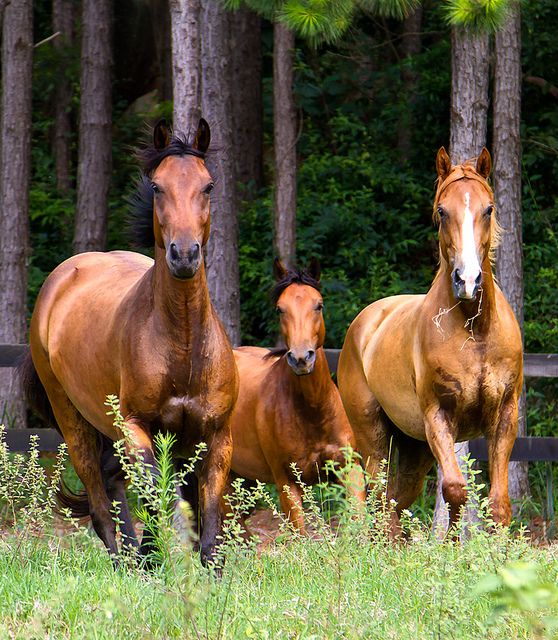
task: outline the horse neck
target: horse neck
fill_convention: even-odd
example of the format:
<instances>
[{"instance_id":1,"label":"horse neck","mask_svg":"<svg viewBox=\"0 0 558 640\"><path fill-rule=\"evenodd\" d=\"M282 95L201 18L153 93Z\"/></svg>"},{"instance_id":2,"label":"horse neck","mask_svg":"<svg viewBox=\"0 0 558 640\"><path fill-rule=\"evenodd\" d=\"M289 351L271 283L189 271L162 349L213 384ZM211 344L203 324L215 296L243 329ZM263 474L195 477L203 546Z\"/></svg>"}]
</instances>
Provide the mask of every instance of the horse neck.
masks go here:
<instances>
[{"instance_id":1,"label":"horse neck","mask_svg":"<svg viewBox=\"0 0 558 640\"><path fill-rule=\"evenodd\" d=\"M203 261L198 271L190 280L177 280L171 276L165 259L164 251L156 246L155 260L151 285L153 294L153 303L155 314L165 327L166 331L171 334L178 333L187 339L194 333L199 333L200 327L206 323L212 309L207 284L207 280Z\"/></svg>"},{"instance_id":2,"label":"horse neck","mask_svg":"<svg viewBox=\"0 0 558 640\"><path fill-rule=\"evenodd\" d=\"M487 333L496 311L496 293L491 261L487 255L482 264L483 279L482 290L474 301L463 301L457 302L453 293L451 278L451 270L446 262L442 259L440 268L431 289L439 303L440 309L450 309L456 306L457 315L452 315L460 325L464 325L466 321L474 319L474 332L478 334Z\"/></svg>"},{"instance_id":3,"label":"horse neck","mask_svg":"<svg viewBox=\"0 0 558 640\"><path fill-rule=\"evenodd\" d=\"M331 380L329 368L323 347L318 347L316 351L316 359L314 368L311 374L296 376L289 366L285 358L282 359L283 367L283 374L287 381L288 385L294 396L300 400L306 406L315 409L325 408L330 389Z\"/></svg>"}]
</instances>

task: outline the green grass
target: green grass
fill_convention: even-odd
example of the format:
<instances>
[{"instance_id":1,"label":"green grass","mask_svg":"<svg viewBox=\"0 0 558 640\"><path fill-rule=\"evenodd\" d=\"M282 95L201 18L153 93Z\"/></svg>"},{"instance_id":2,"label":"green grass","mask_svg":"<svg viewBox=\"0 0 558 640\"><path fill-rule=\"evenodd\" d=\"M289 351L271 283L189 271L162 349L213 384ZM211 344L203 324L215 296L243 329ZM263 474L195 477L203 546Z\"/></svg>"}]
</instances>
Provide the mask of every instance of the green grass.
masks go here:
<instances>
[{"instance_id":1,"label":"green grass","mask_svg":"<svg viewBox=\"0 0 558 640\"><path fill-rule=\"evenodd\" d=\"M389 514L382 488L387 474L380 473L365 515L345 500L343 484L321 485L316 491L302 485L312 537L306 539L292 532L283 521L275 542L264 548L242 541L239 519L229 520L224 532L224 566L221 579L202 566L190 543L182 543L174 531L172 496L178 479L168 464L173 438L161 438L156 442L161 472L159 484L149 485L150 472L138 464L123 463L131 485L161 514L156 518L144 516L144 526L157 525L159 569L147 573L131 560L116 570L96 536L83 528L67 526L63 537L56 536L50 508L54 502L54 491L64 460L61 454L50 477L41 466L36 445L28 457L9 455L0 434L0 640L152 638L359 639L531 639L557 637L558 603L558 546L535 548L521 535L499 530L492 534L487 498L480 498L481 485L470 484L469 491L477 496L483 524L474 527L463 543L435 541L428 526L407 511L403 523L409 542L396 544L388 542L384 531ZM238 484L229 508L234 515L258 502L274 509L274 501L262 485L251 491ZM333 530L323 518L324 504L337 525ZM343 479L345 471L330 467L330 473Z\"/></svg>"},{"instance_id":2,"label":"green grass","mask_svg":"<svg viewBox=\"0 0 558 640\"><path fill-rule=\"evenodd\" d=\"M152 574L133 568L115 570L97 539L82 532L58 538L50 534L37 537L25 531L7 533L0 542L0 638L295 638L430 638L497 639L541 637L517 606L504 616L494 617L495 599L476 590L480 579L520 560L535 567L539 584L555 582L558 571L558 549L533 549L526 540L501 533L491 536L480 531L462 545L434 542L423 530L416 532L415 540L403 545L387 544L379 537L372 541L357 533L355 526L336 536L321 540L303 539L288 534L259 555L255 550L231 546L220 581L199 564L198 557L186 548L173 566ZM548 611L534 611L537 620Z\"/></svg>"}]
</instances>

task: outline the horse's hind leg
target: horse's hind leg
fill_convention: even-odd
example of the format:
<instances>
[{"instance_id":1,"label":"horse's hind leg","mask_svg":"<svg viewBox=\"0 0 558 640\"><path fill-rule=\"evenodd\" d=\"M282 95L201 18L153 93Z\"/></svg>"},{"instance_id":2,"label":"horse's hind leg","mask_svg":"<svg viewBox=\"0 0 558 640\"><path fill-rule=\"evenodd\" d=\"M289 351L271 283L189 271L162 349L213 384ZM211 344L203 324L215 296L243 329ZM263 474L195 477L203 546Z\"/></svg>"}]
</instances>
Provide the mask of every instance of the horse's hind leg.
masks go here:
<instances>
[{"instance_id":1,"label":"horse's hind leg","mask_svg":"<svg viewBox=\"0 0 558 640\"><path fill-rule=\"evenodd\" d=\"M425 477L432 467L435 461L434 457L428 443L413 439L400 432L397 437L398 459L394 482L393 496L397 503L398 516L405 509L409 508L421 493Z\"/></svg>"},{"instance_id":2,"label":"horse's hind leg","mask_svg":"<svg viewBox=\"0 0 558 640\"><path fill-rule=\"evenodd\" d=\"M94 427L85 420L69 400L59 383L51 379L45 386L53 409L54 415L67 445L70 459L78 476L84 485L87 494L89 505L89 511L94 529L107 548L111 555L116 558L118 554L116 539L116 527L110 508L111 504L102 478L98 434Z\"/></svg>"}]
</instances>

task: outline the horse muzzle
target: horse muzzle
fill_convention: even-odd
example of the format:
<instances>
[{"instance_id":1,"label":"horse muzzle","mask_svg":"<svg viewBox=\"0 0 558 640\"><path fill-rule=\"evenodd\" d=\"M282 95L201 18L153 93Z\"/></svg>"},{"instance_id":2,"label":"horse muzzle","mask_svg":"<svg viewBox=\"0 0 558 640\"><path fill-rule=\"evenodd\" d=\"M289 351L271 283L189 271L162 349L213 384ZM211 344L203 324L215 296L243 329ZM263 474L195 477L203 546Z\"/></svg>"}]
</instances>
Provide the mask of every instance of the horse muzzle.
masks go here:
<instances>
[{"instance_id":1,"label":"horse muzzle","mask_svg":"<svg viewBox=\"0 0 558 640\"><path fill-rule=\"evenodd\" d=\"M287 362L296 375L309 375L314 369L316 358L316 351L311 349L300 354L293 351L295 350L289 350L286 355Z\"/></svg>"},{"instance_id":2,"label":"horse muzzle","mask_svg":"<svg viewBox=\"0 0 558 640\"><path fill-rule=\"evenodd\" d=\"M166 259L171 275L175 278L181 280L186 280L192 278L197 272L202 263L203 257L202 250L199 242L195 242L186 249L184 249L176 243L173 242L169 244L166 254Z\"/></svg>"},{"instance_id":3,"label":"horse muzzle","mask_svg":"<svg viewBox=\"0 0 558 640\"><path fill-rule=\"evenodd\" d=\"M476 276L463 274L458 267L452 271L452 287L454 295L458 300L471 301L476 300L482 281L482 270Z\"/></svg>"}]
</instances>

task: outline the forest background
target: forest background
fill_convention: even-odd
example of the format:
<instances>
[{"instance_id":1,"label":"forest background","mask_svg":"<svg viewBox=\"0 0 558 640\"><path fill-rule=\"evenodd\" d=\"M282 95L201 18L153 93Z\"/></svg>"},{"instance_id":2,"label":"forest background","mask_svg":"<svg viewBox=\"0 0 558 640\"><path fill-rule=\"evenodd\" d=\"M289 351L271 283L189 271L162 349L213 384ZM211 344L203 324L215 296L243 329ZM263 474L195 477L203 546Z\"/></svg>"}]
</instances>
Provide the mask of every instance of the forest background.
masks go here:
<instances>
[{"instance_id":1,"label":"forest background","mask_svg":"<svg viewBox=\"0 0 558 640\"><path fill-rule=\"evenodd\" d=\"M296 183L296 242L287 258L305 265L313 255L321 259L328 347L341 347L347 325L371 301L392 294L426 292L438 263L436 233L431 221L436 149L449 144L452 50L450 33L442 3L426 1L407 18L381 17L369 11L355 11L349 28L328 44L302 33L294 42L293 79L294 112L285 116L296 123L294 170ZM58 263L78 250L132 248L126 231L127 205L139 174L132 149L145 139L146 124L173 115L172 55L171 40L173 0L72 1L23 0L33 11L31 169L26 220L30 234L22 253L27 271L27 319L44 278ZM238 261L238 285L232 280L233 298L240 299L240 322L234 342L272 346L276 339L275 315L268 294L272 281L272 261L277 252L277 221L273 213L279 188L274 139L274 47L278 36L269 11L262 17L245 8L236 12L226 11L219 2L202 2L201 52L207 57L220 53L210 68L228 79L229 95L203 96L202 109L216 140L213 171L217 187L233 182L228 198L227 219L214 215L212 233L217 236L233 221L239 227L226 235L227 255ZM527 352L558 352L558 134L558 43L555 37L558 8L553 0L521 1L521 212L523 231L524 335ZM96 154L103 170L89 169L96 216L106 226L89 246L79 218L85 196L80 191L80 105L86 89L79 77L88 61L82 50L88 5L92 6L104 37L110 49L93 55L93 64L105 56L110 72L110 120L102 126L109 139L109 152ZM557 387L554 381L528 381L528 435L556 435ZM532 506L542 503L543 468L531 465ZM0 253L4 257L22 236L3 226ZM224 138L226 111L244 114L229 127L230 145ZM492 145L492 86L490 82L487 147ZM228 38L212 36L216 19L227 24ZM12 152L3 138L2 175ZM9 427L12 414L4 398L3 420ZM2 205L3 223L11 216L4 193ZM492 74L495 61L492 48L488 57ZM4 330L0 342L25 341L7 338ZM211 110L218 99L222 113ZM8 39L4 20L3 47ZM216 210L227 208L217 199Z\"/></svg>"}]
</instances>

